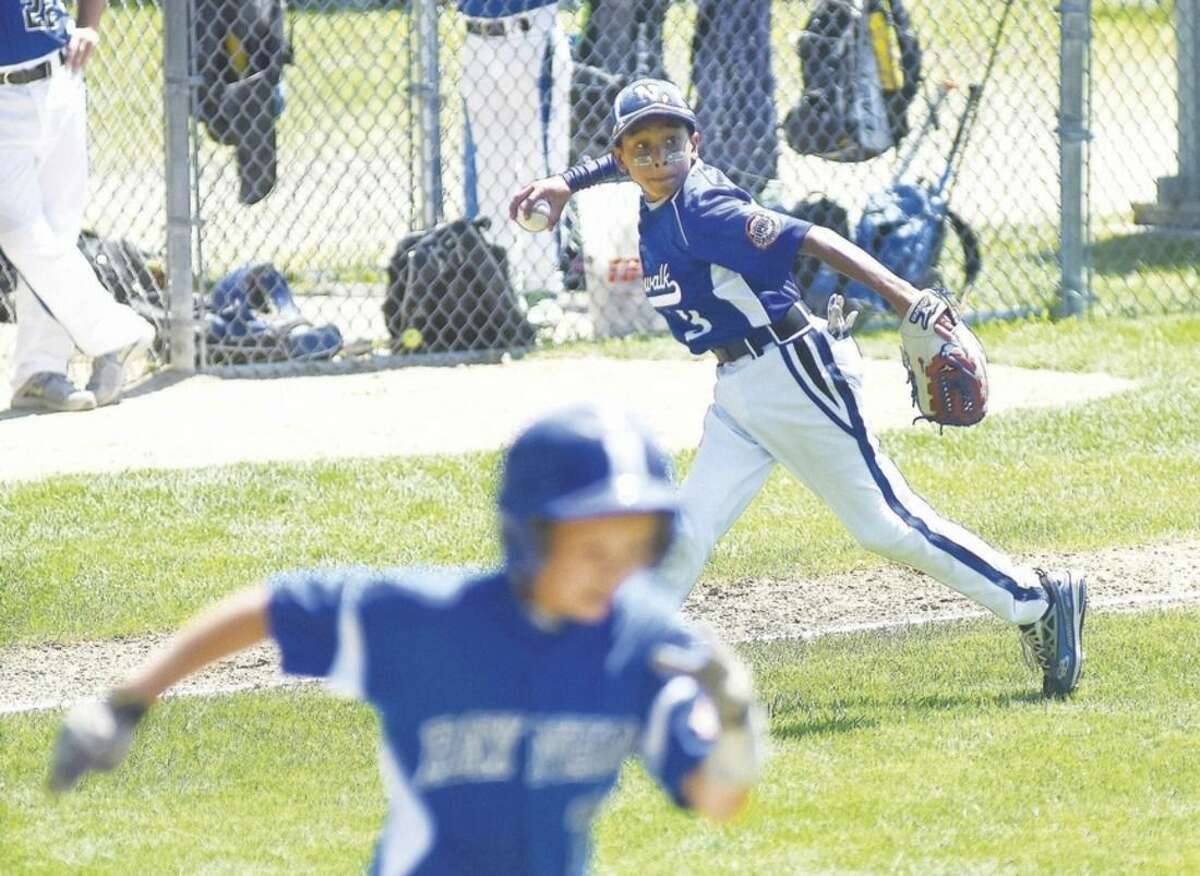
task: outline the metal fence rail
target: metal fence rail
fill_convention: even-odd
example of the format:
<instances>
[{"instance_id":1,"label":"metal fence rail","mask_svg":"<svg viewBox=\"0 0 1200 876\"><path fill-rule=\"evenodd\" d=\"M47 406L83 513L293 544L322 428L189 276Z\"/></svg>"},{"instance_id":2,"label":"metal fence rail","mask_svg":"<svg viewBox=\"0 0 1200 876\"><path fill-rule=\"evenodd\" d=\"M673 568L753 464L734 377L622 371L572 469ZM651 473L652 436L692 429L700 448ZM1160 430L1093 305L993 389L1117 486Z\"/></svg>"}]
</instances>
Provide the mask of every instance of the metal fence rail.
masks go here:
<instances>
[{"instance_id":1,"label":"metal fence rail","mask_svg":"<svg viewBox=\"0 0 1200 876\"><path fill-rule=\"evenodd\" d=\"M636 234L637 190L626 181L576 197L558 235L529 235L495 215L495 201L521 180L606 148L609 103L620 85L639 75L666 76L682 86L701 116L701 155L775 209L800 210L853 231L870 197L898 176L925 183L941 176L973 86L979 84L1006 5L975 0L903 0L921 54L919 86L899 145L868 161L840 162L797 151L789 122L806 89L798 47L818 1L604 0L553 4L524 22L469 22L453 5L421 0L398 4L308 0L285 9L281 0L163 0L125 0L107 11L102 49L89 71L92 190L86 222L104 237L129 240L160 259L169 250L170 299L164 334L173 364L209 368L339 368L493 357L515 347L658 331L662 325L642 301ZM1061 6L1016 0L951 182L950 205L977 237L982 267L966 294L965 309L978 318L1064 313L1133 314L1195 309L1200 303L1200 0L1067 0ZM938 270L948 287L963 290L964 248L949 234ZM891 45L890 59L904 75L900 46Z\"/></svg>"}]
</instances>

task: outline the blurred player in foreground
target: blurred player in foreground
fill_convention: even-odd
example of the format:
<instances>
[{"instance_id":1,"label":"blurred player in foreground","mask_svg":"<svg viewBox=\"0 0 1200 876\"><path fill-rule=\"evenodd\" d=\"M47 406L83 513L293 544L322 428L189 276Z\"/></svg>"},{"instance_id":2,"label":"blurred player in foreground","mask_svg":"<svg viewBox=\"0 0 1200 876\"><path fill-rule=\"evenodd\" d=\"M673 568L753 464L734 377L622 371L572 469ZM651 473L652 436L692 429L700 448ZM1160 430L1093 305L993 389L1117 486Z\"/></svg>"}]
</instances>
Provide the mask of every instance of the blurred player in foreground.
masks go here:
<instances>
[{"instance_id":1,"label":"blurred player in foreground","mask_svg":"<svg viewBox=\"0 0 1200 876\"><path fill-rule=\"evenodd\" d=\"M718 363L714 402L705 418L702 442L681 491L682 533L662 576L682 604L713 547L750 503L778 462L822 499L865 548L923 571L1019 627L1027 660L1043 673L1043 695L1062 697L1074 691L1083 667L1082 630L1087 600L1085 581L1071 572L1050 574L1018 564L971 532L940 516L914 492L880 448L862 409L862 360L840 300L832 300L826 321L806 309L791 272L798 253L814 257L879 294L900 316L902 344L914 389L950 424L969 425L984 415L987 389L982 347L941 296L932 290L919 291L836 232L759 206L720 171L699 160L701 137L694 114L673 83L641 79L622 90L615 100L611 155L524 186L510 202L510 216L520 222L540 200L551 229L574 191L627 173L642 190L639 227L644 293L677 338L694 354L713 353Z\"/></svg>"},{"instance_id":2,"label":"blurred player in foreground","mask_svg":"<svg viewBox=\"0 0 1200 876\"><path fill-rule=\"evenodd\" d=\"M51 767L51 788L69 790L89 770L111 770L125 757L136 724L163 691L198 668L270 636L280 647L285 672L327 678L336 689L372 704L382 724L381 767L390 796L390 814L377 846L371 872L437 874L578 874L588 867L591 823L626 758L635 753L677 804L722 821L742 808L759 771L762 754L761 723L746 666L712 637L695 638L639 572L656 565L672 539L677 502L666 459L638 425L618 410L582 405L544 417L520 434L506 456L498 504L505 564L491 575L464 576L451 571L335 569L291 573L228 598L202 614L104 700L77 707L64 720Z\"/></svg>"}]
</instances>

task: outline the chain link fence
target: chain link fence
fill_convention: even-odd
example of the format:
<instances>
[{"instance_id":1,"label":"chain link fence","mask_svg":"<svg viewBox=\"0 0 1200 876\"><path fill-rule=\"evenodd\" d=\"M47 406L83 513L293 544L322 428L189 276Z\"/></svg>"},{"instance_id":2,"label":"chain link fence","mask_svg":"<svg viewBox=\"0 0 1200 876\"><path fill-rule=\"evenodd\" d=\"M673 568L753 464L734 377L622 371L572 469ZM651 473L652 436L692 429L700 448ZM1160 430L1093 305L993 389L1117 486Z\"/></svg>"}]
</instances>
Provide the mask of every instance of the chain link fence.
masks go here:
<instances>
[{"instance_id":1,"label":"chain link fence","mask_svg":"<svg viewBox=\"0 0 1200 876\"><path fill-rule=\"evenodd\" d=\"M1127 315L1200 309L1200 134L1200 4L1192 0L1130 0L1095 5L1091 33L1089 177L1089 232L1090 304L1093 312L1103 315Z\"/></svg>"},{"instance_id":2,"label":"chain link fence","mask_svg":"<svg viewBox=\"0 0 1200 876\"><path fill-rule=\"evenodd\" d=\"M200 271L207 290L205 360L214 365L290 357L279 331L309 342L290 359L389 354L483 354L513 347L661 331L664 325L643 300L636 231L638 190L627 180L578 195L557 233L528 234L507 219L508 200L521 184L607 150L612 98L622 85L640 76L666 76L682 86L697 110L702 134L701 154L770 206L830 224L853 238L865 207L898 180L949 197L962 236L949 231L937 276L959 290L971 279L968 308L987 316L1046 312L1055 306L1058 285L1057 14L1047 6L1021 3L1000 32L1001 5L897 0L879 6L893 15L893 32L882 35L891 76L910 85L897 144L867 161L828 160L837 131L800 130L833 122L828 115L796 116L806 96L800 49L815 32L839 52L839 31L854 35L859 25L837 22L831 37L810 21L818 4L748 0L742 3L612 0L583 4L553 3L501 18L464 15L452 6L418 2L402 9L314 2L276 13L276 43L234 66L225 47L237 23L210 10L195 18L201 135L197 167ZM279 281L237 272L267 262L287 281L295 307L272 305ZM956 151L952 148L993 47L998 60ZM267 26L274 6L245 3ZM816 265L799 263L800 279L811 285ZM211 123L214 117L232 132L225 146ZM263 127L274 133L276 155L260 141ZM196 0L198 13L217 0Z\"/></svg>"},{"instance_id":3,"label":"chain link fence","mask_svg":"<svg viewBox=\"0 0 1200 876\"><path fill-rule=\"evenodd\" d=\"M1097 314L1123 314L1197 307L1197 232L1183 227L1200 199L1200 145L1200 110L1187 110L1197 63L1197 0L1076 0L1075 5L898 0L841 5L888 14L820 30L831 1L619 0L552 3L501 19L464 15L455 3L335 0L190 0L187 28L190 77L180 90L192 131L187 149L168 155L163 132L163 10L156 2L114 2L104 20L104 46L89 71L92 190L86 223L104 238L129 241L152 268L166 250L165 178L184 165L192 198L188 217L197 361L205 368L283 363L286 368L489 358L530 346L659 332L664 325L644 302L637 244L637 188L626 180L578 194L556 233L528 234L506 219L508 198L520 184L606 150L612 99L622 85L642 75L668 77L683 88L701 120L701 155L769 206L823 222L864 243L871 208L898 182L946 197L953 215L933 278L965 294L965 309L982 319L1060 313L1073 204L1062 202L1073 137L1086 161L1078 213L1081 304ZM841 33L864 34L885 93L888 136L852 160L817 87ZM1061 112L1061 88L1070 76L1061 26L1069 7L1083 15L1082 114L1075 128ZM818 308L830 279L801 258L796 276ZM146 306L162 305L160 273L138 296Z\"/></svg>"}]
</instances>

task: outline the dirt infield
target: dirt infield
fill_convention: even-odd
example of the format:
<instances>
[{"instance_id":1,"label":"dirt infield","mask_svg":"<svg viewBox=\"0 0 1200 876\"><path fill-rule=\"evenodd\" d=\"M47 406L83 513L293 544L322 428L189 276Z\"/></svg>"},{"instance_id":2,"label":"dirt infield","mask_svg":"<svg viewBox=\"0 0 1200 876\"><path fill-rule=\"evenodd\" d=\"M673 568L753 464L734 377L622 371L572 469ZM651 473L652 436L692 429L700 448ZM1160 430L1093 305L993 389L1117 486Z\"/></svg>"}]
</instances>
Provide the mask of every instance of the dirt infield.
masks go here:
<instances>
[{"instance_id":1,"label":"dirt infield","mask_svg":"<svg viewBox=\"0 0 1200 876\"><path fill-rule=\"evenodd\" d=\"M263 379L158 376L132 392L121 405L87 413L29 416L0 412L0 481L26 481L63 473L113 472L142 468L187 468L238 462L301 461L491 450L504 444L523 423L544 409L581 396L615 399L640 410L663 441L673 449L695 447L716 374L710 360L645 361L580 358L543 359L443 368L419 367L351 374ZM917 573L891 566L814 580L751 581L696 590L684 610L737 640L801 637L866 626L927 622L978 614L973 604ZM101 691L162 642L161 635L127 640L0 649L0 713L52 707ZM1127 605L1200 599L1200 542L1173 546L1111 551L1080 557L1029 557L1031 563L1076 565L1093 575L1097 604ZM991 415L1065 399L1080 402L1129 389L1133 383L1103 374L1076 374L993 366ZM867 360L865 407L876 430L910 426L913 414L902 367L891 360ZM204 693L284 684L272 648L257 648L218 665L181 687L181 692Z\"/></svg>"},{"instance_id":2,"label":"dirt infield","mask_svg":"<svg viewBox=\"0 0 1200 876\"><path fill-rule=\"evenodd\" d=\"M453 453L494 449L504 445L524 422L550 407L584 396L620 400L642 414L663 443L672 449L694 448L699 440L703 414L711 399L716 370L711 359L646 361L593 358L532 359L496 364L405 368L371 372L298 377L225 379L205 374L183 379L170 374L156 375L118 405L85 413L28 415L7 411L8 387L0 389L0 482L27 481L57 474L119 471L138 468L189 468L238 462L311 461L340 458ZM1063 399L1081 402L1129 389L1132 382L1102 374L1081 374L991 366L991 416L1015 409L1044 406ZM865 408L876 430L908 426L914 417L904 372L897 360L866 360Z\"/></svg>"},{"instance_id":3,"label":"dirt infield","mask_svg":"<svg viewBox=\"0 0 1200 876\"><path fill-rule=\"evenodd\" d=\"M738 641L784 638L807 638L839 632L945 621L984 614L973 603L924 576L897 566L886 567L810 580L765 580L696 589L684 609L687 615L713 625L722 635ZM165 641L165 636L154 635L130 639L56 646L12 647L0 650L0 714L52 708L102 692ZM1200 603L1200 541L1131 549L1114 549L1092 554L1026 557L1027 561L1053 567L1071 566L1088 573L1093 605L1102 609L1128 609ZM274 646L259 646L216 665L172 690L175 695L213 694L302 683L280 675Z\"/></svg>"}]
</instances>

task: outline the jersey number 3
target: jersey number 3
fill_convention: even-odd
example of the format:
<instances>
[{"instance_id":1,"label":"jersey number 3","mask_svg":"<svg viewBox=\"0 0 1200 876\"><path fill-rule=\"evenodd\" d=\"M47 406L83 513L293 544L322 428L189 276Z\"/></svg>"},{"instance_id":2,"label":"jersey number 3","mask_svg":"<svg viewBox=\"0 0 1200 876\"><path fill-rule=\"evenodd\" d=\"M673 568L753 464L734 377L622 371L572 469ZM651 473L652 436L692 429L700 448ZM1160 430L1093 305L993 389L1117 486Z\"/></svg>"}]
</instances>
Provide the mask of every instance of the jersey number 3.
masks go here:
<instances>
[{"instance_id":1,"label":"jersey number 3","mask_svg":"<svg viewBox=\"0 0 1200 876\"><path fill-rule=\"evenodd\" d=\"M706 334L712 330L711 322L702 317L698 311L678 308L673 312L693 327L684 334L684 342L690 342Z\"/></svg>"}]
</instances>

